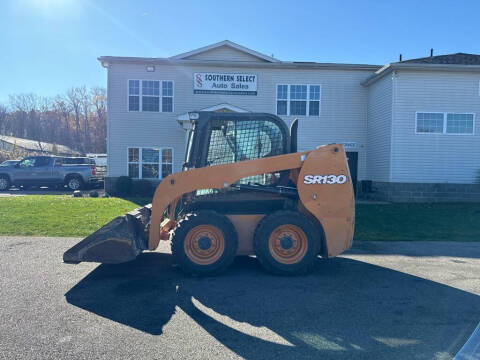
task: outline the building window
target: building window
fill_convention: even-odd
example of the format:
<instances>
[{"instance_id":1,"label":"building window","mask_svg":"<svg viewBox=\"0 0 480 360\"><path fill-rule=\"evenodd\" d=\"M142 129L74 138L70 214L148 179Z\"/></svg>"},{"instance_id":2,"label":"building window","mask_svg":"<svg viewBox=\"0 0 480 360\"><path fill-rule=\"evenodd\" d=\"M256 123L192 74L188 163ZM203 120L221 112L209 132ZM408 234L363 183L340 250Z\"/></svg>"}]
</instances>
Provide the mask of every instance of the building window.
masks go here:
<instances>
[{"instance_id":1,"label":"building window","mask_svg":"<svg viewBox=\"0 0 480 360\"><path fill-rule=\"evenodd\" d=\"M142 148L142 168L141 166L142 174L142 178L147 179L152 179L159 178L159 149L151 148Z\"/></svg>"},{"instance_id":2,"label":"building window","mask_svg":"<svg viewBox=\"0 0 480 360\"><path fill-rule=\"evenodd\" d=\"M173 172L173 148L157 148L145 147L143 148L128 148L128 176L132 178L145 179L160 179L167 176Z\"/></svg>"},{"instance_id":3,"label":"building window","mask_svg":"<svg viewBox=\"0 0 480 360\"><path fill-rule=\"evenodd\" d=\"M142 111L146 111L159 112L159 104L160 100L159 91L159 81L142 80Z\"/></svg>"},{"instance_id":4,"label":"building window","mask_svg":"<svg viewBox=\"0 0 480 360\"><path fill-rule=\"evenodd\" d=\"M306 115L307 105L307 85L290 85L290 115Z\"/></svg>"},{"instance_id":5,"label":"building window","mask_svg":"<svg viewBox=\"0 0 480 360\"><path fill-rule=\"evenodd\" d=\"M419 133L448 134L474 134L474 121L475 117L473 113L443 113L433 112L429 113L423 112L418 112L416 115L416 132Z\"/></svg>"},{"instance_id":6,"label":"building window","mask_svg":"<svg viewBox=\"0 0 480 360\"><path fill-rule=\"evenodd\" d=\"M446 133L451 134L474 134L474 114L470 113L447 113Z\"/></svg>"},{"instance_id":7,"label":"building window","mask_svg":"<svg viewBox=\"0 0 480 360\"><path fill-rule=\"evenodd\" d=\"M173 112L173 100L174 92L173 81L147 80L128 80L128 107L129 111L161 112ZM160 82L162 83L161 94L160 93Z\"/></svg>"},{"instance_id":8,"label":"building window","mask_svg":"<svg viewBox=\"0 0 480 360\"><path fill-rule=\"evenodd\" d=\"M321 89L320 85L277 85L277 115L289 115L296 116L294 115L307 116L320 116L320 111Z\"/></svg>"},{"instance_id":9,"label":"building window","mask_svg":"<svg viewBox=\"0 0 480 360\"><path fill-rule=\"evenodd\" d=\"M417 133L443 133L444 121L444 113L422 113L416 113L416 129Z\"/></svg>"},{"instance_id":10,"label":"building window","mask_svg":"<svg viewBox=\"0 0 480 360\"><path fill-rule=\"evenodd\" d=\"M173 110L173 82L171 81L162 81L162 112L172 112Z\"/></svg>"},{"instance_id":11,"label":"building window","mask_svg":"<svg viewBox=\"0 0 480 360\"><path fill-rule=\"evenodd\" d=\"M132 178L139 178L139 148L129 148L128 151L128 176Z\"/></svg>"},{"instance_id":12,"label":"building window","mask_svg":"<svg viewBox=\"0 0 480 360\"><path fill-rule=\"evenodd\" d=\"M320 86L318 85L310 85L309 92L309 116L319 116L320 110Z\"/></svg>"},{"instance_id":13,"label":"building window","mask_svg":"<svg viewBox=\"0 0 480 360\"><path fill-rule=\"evenodd\" d=\"M288 96L288 85L278 85L277 88L277 115L286 115L288 114L287 110Z\"/></svg>"},{"instance_id":14,"label":"building window","mask_svg":"<svg viewBox=\"0 0 480 360\"><path fill-rule=\"evenodd\" d=\"M166 149L162 149L162 178L166 177L172 173L173 163L173 150L170 148L164 148Z\"/></svg>"},{"instance_id":15,"label":"building window","mask_svg":"<svg viewBox=\"0 0 480 360\"><path fill-rule=\"evenodd\" d=\"M128 98L129 102L129 111L139 111L140 107L140 99L139 90L140 92L139 85L140 80L129 80L129 88L128 86L129 96Z\"/></svg>"}]
</instances>

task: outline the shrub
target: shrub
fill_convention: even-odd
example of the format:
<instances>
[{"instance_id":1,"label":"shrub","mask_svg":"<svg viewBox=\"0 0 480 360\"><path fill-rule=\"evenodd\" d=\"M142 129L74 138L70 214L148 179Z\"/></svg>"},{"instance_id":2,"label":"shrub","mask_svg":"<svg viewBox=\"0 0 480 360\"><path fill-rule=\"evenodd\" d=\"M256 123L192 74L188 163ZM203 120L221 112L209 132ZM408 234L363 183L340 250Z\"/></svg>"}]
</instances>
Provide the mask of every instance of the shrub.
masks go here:
<instances>
[{"instance_id":1,"label":"shrub","mask_svg":"<svg viewBox=\"0 0 480 360\"><path fill-rule=\"evenodd\" d=\"M137 180L133 182L133 184L132 191L133 195L146 196L153 196L154 190L154 186L147 180Z\"/></svg>"},{"instance_id":2,"label":"shrub","mask_svg":"<svg viewBox=\"0 0 480 360\"><path fill-rule=\"evenodd\" d=\"M126 176L122 176L117 179L117 180L115 184L116 195L121 196L123 196L130 195L132 190L132 180L130 177Z\"/></svg>"}]
</instances>

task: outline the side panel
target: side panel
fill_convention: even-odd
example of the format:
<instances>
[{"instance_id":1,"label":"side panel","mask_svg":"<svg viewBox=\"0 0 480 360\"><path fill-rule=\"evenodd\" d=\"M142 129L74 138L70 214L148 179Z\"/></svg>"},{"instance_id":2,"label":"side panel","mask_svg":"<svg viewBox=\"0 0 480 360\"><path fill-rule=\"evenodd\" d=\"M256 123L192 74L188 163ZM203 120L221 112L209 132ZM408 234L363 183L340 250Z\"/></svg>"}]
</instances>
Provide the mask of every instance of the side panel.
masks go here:
<instances>
[{"instance_id":1,"label":"side panel","mask_svg":"<svg viewBox=\"0 0 480 360\"><path fill-rule=\"evenodd\" d=\"M353 240L355 207L353 187L344 149L342 145L322 146L316 151L309 153L301 169L297 184L300 199L303 205L309 211L321 222L324 232L328 257L333 257L350 248Z\"/></svg>"},{"instance_id":2,"label":"side panel","mask_svg":"<svg viewBox=\"0 0 480 360\"><path fill-rule=\"evenodd\" d=\"M392 76L389 75L370 85L368 91L368 115L367 148L367 179L375 181L390 181L390 176L391 134L392 112Z\"/></svg>"},{"instance_id":3,"label":"side panel","mask_svg":"<svg viewBox=\"0 0 480 360\"><path fill-rule=\"evenodd\" d=\"M479 91L480 77L472 73L452 72L435 72L407 71L401 70L395 80L395 102L393 122L392 182L407 183L441 183L470 184L474 183L478 175L480 154L480 101ZM416 133L416 112L465 113L474 113L474 134L428 133Z\"/></svg>"},{"instance_id":4,"label":"side panel","mask_svg":"<svg viewBox=\"0 0 480 360\"><path fill-rule=\"evenodd\" d=\"M257 226L260 221L265 215L261 214L256 214L254 215L227 215L227 216L234 226L237 233L238 239L238 248L237 255L254 255L253 241L254 233Z\"/></svg>"}]
</instances>

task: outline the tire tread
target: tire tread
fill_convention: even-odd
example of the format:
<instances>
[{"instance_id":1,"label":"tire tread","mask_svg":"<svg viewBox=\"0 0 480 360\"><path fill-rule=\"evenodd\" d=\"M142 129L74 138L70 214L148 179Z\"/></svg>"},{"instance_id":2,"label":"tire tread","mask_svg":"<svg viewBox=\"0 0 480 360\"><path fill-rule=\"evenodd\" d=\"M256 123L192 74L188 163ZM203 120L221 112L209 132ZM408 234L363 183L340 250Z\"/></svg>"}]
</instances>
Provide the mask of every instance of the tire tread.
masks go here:
<instances>
[{"instance_id":1,"label":"tire tread","mask_svg":"<svg viewBox=\"0 0 480 360\"><path fill-rule=\"evenodd\" d=\"M322 236L318 232L318 236L311 232L315 230L315 225L305 216L297 211L281 210L266 216L260 221L255 230L254 235L254 252L261 265L269 272L279 275L298 275L307 273L311 271L315 265L315 260L320 250L322 240ZM271 223L279 222L277 226L283 225L279 220L283 218L290 219L294 216L303 223L303 227L298 224L293 224L300 227L305 233L309 241L313 240L304 258L301 262L305 262L301 266L291 267L287 270L288 265L278 263L275 259L272 258L268 251L265 251L265 242L268 242L271 232L267 230ZM288 224L288 222L283 222L283 224Z\"/></svg>"},{"instance_id":2,"label":"tire tread","mask_svg":"<svg viewBox=\"0 0 480 360\"><path fill-rule=\"evenodd\" d=\"M238 247L238 241L237 234L233 225L227 217L211 210L203 210L187 214L178 222L172 233L170 238L171 242L171 249L174 262L180 266L185 273L196 276L207 276L219 274L227 269L232 263L236 255ZM222 231L225 241L225 252L219 260L213 264L204 267L196 264L188 260L184 250L184 240L190 229L201 224L210 224L216 226Z\"/></svg>"}]
</instances>

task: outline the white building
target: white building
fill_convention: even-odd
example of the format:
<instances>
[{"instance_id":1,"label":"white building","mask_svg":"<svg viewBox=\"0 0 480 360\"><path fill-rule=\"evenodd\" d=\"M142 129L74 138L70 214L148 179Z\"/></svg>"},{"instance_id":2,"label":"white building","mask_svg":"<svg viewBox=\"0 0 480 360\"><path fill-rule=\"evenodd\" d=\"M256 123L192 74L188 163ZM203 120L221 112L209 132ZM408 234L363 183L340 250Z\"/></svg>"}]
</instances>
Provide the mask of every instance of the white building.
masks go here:
<instances>
[{"instance_id":1,"label":"white building","mask_svg":"<svg viewBox=\"0 0 480 360\"><path fill-rule=\"evenodd\" d=\"M228 41L222 42L168 58L99 57L101 64L108 69L108 136L107 140L108 166L107 189L111 188L118 177L124 175L158 181L171 171L180 171L184 158L186 134L183 124L188 112L202 110L275 113L288 123L299 118L298 150L307 150L326 143L344 143L348 152L352 175L358 182L357 191L367 196L395 201L416 200L463 200L480 199L480 191L475 183L480 167L480 128L477 115L480 111L480 55L455 54L408 60L383 66L375 65L299 62L284 62Z\"/></svg>"}]
</instances>

